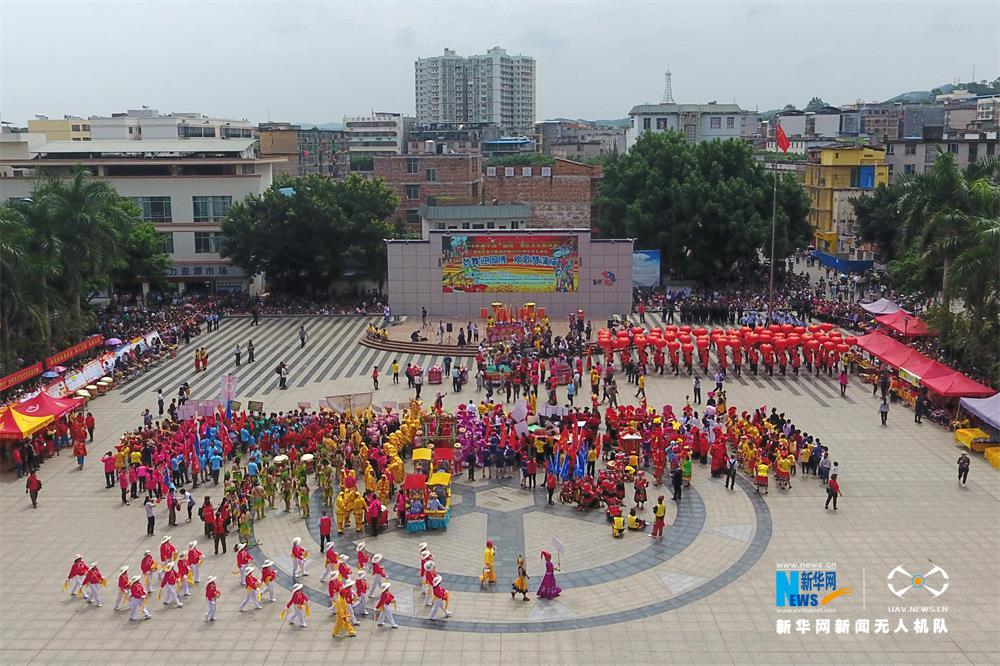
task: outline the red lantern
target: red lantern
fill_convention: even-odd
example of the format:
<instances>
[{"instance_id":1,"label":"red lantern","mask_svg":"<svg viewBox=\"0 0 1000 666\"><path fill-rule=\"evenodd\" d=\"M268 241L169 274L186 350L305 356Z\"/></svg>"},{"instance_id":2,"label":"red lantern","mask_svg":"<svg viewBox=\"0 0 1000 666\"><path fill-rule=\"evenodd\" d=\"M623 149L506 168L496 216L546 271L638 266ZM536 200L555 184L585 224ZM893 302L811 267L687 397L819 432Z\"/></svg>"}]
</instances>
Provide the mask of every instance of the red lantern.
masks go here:
<instances>
[{"instance_id":1,"label":"red lantern","mask_svg":"<svg viewBox=\"0 0 1000 666\"><path fill-rule=\"evenodd\" d=\"M711 343L707 338L703 337L699 337L696 342L697 347L700 349L707 349Z\"/></svg>"},{"instance_id":2,"label":"red lantern","mask_svg":"<svg viewBox=\"0 0 1000 666\"><path fill-rule=\"evenodd\" d=\"M672 352L677 352L681 347L681 343L676 341L672 340L667 342L668 349Z\"/></svg>"},{"instance_id":3,"label":"red lantern","mask_svg":"<svg viewBox=\"0 0 1000 666\"><path fill-rule=\"evenodd\" d=\"M634 326L631 328L631 332L633 335L637 335L643 333L643 327L639 326Z\"/></svg>"},{"instance_id":4,"label":"red lantern","mask_svg":"<svg viewBox=\"0 0 1000 666\"><path fill-rule=\"evenodd\" d=\"M818 324L811 324L807 327L809 332L814 333L818 332L822 330L820 325Z\"/></svg>"},{"instance_id":5,"label":"red lantern","mask_svg":"<svg viewBox=\"0 0 1000 666\"><path fill-rule=\"evenodd\" d=\"M765 343L760 346L760 349L763 354L768 354L772 353L773 349L772 345L770 344Z\"/></svg>"},{"instance_id":6,"label":"red lantern","mask_svg":"<svg viewBox=\"0 0 1000 666\"><path fill-rule=\"evenodd\" d=\"M614 348L620 351L629 348L629 343L628 339L619 337L615 340L614 344Z\"/></svg>"},{"instance_id":7,"label":"red lantern","mask_svg":"<svg viewBox=\"0 0 1000 666\"><path fill-rule=\"evenodd\" d=\"M657 350L661 350L667 345L667 341L660 337L654 337L651 342Z\"/></svg>"},{"instance_id":8,"label":"red lantern","mask_svg":"<svg viewBox=\"0 0 1000 666\"><path fill-rule=\"evenodd\" d=\"M691 342L691 335L685 332L678 335L678 338L682 343L686 344Z\"/></svg>"},{"instance_id":9,"label":"red lantern","mask_svg":"<svg viewBox=\"0 0 1000 666\"><path fill-rule=\"evenodd\" d=\"M682 325L679 327L679 331L685 333L690 333L691 331L691 326L689 325Z\"/></svg>"},{"instance_id":10,"label":"red lantern","mask_svg":"<svg viewBox=\"0 0 1000 666\"><path fill-rule=\"evenodd\" d=\"M676 333L678 330L678 326L673 324L670 324L665 327L665 332L669 332Z\"/></svg>"},{"instance_id":11,"label":"red lantern","mask_svg":"<svg viewBox=\"0 0 1000 666\"><path fill-rule=\"evenodd\" d=\"M793 330L794 330L795 333L800 335L806 332L806 328L803 326L795 326Z\"/></svg>"},{"instance_id":12,"label":"red lantern","mask_svg":"<svg viewBox=\"0 0 1000 666\"><path fill-rule=\"evenodd\" d=\"M681 349L684 354L689 356L692 352L694 348L690 343L686 343L681 345Z\"/></svg>"},{"instance_id":13,"label":"red lantern","mask_svg":"<svg viewBox=\"0 0 1000 666\"><path fill-rule=\"evenodd\" d=\"M834 328L834 324L828 322L824 322L820 324L821 331L822 330L826 332L830 331Z\"/></svg>"},{"instance_id":14,"label":"red lantern","mask_svg":"<svg viewBox=\"0 0 1000 666\"><path fill-rule=\"evenodd\" d=\"M855 336L848 336L844 338L845 345L846 344L850 346L854 346L858 344L858 338Z\"/></svg>"},{"instance_id":15,"label":"red lantern","mask_svg":"<svg viewBox=\"0 0 1000 666\"><path fill-rule=\"evenodd\" d=\"M842 354L848 352L849 350L849 346L845 344L838 344L835 348L837 352Z\"/></svg>"}]
</instances>

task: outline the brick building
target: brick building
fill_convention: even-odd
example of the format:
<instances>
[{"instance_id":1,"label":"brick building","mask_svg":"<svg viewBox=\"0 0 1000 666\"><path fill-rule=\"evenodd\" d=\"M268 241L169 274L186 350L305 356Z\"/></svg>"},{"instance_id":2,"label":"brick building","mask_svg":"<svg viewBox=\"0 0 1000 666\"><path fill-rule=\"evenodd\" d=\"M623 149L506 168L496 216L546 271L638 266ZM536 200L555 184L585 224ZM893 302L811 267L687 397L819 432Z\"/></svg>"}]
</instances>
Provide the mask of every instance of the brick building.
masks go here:
<instances>
[{"instance_id":1,"label":"brick building","mask_svg":"<svg viewBox=\"0 0 1000 666\"><path fill-rule=\"evenodd\" d=\"M374 160L374 176L383 179L400 200L394 218L407 223L413 232L420 233L419 206L475 205L482 203L483 181L480 156L476 154L420 154L416 155L375 155Z\"/></svg>"},{"instance_id":2,"label":"brick building","mask_svg":"<svg viewBox=\"0 0 1000 666\"><path fill-rule=\"evenodd\" d=\"M528 204L531 210L528 226L534 228L591 228L594 202L603 175L602 168L557 158L552 166L487 166L484 182L485 201L501 204L518 203Z\"/></svg>"}]
</instances>

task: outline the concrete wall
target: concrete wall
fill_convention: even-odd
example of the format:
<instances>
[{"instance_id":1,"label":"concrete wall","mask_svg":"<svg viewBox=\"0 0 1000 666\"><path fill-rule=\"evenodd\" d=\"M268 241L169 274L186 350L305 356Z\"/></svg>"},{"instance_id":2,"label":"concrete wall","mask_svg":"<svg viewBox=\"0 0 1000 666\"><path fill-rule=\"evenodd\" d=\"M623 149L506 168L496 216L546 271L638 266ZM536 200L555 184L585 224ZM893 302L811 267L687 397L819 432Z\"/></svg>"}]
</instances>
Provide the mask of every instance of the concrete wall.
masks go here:
<instances>
[{"instance_id":1,"label":"concrete wall","mask_svg":"<svg viewBox=\"0 0 1000 666\"><path fill-rule=\"evenodd\" d=\"M480 309L497 300L516 306L530 300L546 308L551 316L562 317L583 308L587 317L597 320L616 313L625 314L630 311L632 299L633 242L629 240L609 241L591 241L589 231L567 231L578 236L580 262L578 291L570 293L531 293L527 294L479 293L444 293L442 289L441 256L441 232L432 232L429 241L388 241L388 290L390 306L397 315L419 315L422 307L426 307L431 318L478 318ZM609 285L605 272L614 273L614 282Z\"/></svg>"}]
</instances>

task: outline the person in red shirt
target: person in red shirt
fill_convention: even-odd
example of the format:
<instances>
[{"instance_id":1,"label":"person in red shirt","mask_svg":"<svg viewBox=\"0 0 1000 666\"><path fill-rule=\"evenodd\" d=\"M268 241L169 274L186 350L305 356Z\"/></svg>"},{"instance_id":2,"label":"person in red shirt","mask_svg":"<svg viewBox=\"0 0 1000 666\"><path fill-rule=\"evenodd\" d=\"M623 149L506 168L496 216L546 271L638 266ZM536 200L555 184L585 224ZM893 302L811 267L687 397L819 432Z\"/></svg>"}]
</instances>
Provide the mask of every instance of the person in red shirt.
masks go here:
<instances>
[{"instance_id":1,"label":"person in red shirt","mask_svg":"<svg viewBox=\"0 0 1000 666\"><path fill-rule=\"evenodd\" d=\"M831 501L832 499L833 506L833 510L837 510L837 499L841 492L839 487L839 483L836 476L832 476L827 483L827 497L825 505L825 509L829 509Z\"/></svg>"},{"instance_id":2,"label":"person in red shirt","mask_svg":"<svg viewBox=\"0 0 1000 666\"><path fill-rule=\"evenodd\" d=\"M165 565L169 562L173 561L176 551L176 547L171 542L171 535L166 535L161 539L160 552L160 560L161 564Z\"/></svg>"},{"instance_id":3,"label":"person in red shirt","mask_svg":"<svg viewBox=\"0 0 1000 666\"><path fill-rule=\"evenodd\" d=\"M252 565L245 568L244 582L243 583L245 592L244 597L239 607L239 612L243 612L246 608L248 604L253 603L256 609L261 609L262 607L259 601L260 592L259 594L260 583L252 573L256 570Z\"/></svg>"},{"instance_id":4,"label":"person in red shirt","mask_svg":"<svg viewBox=\"0 0 1000 666\"><path fill-rule=\"evenodd\" d=\"M447 590L443 587L441 575L436 575L432 581L433 595L433 603L429 617L430 620L436 620L439 611L444 610L446 618L451 616L451 612L447 610L449 597Z\"/></svg>"},{"instance_id":5,"label":"person in red shirt","mask_svg":"<svg viewBox=\"0 0 1000 666\"><path fill-rule=\"evenodd\" d=\"M179 577L176 571L176 566L174 562L170 562L166 565L160 584L163 604L168 606L171 602L175 603L177 608L183 607L183 603L179 599L177 592Z\"/></svg>"},{"instance_id":6,"label":"person in red shirt","mask_svg":"<svg viewBox=\"0 0 1000 666\"><path fill-rule=\"evenodd\" d=\"M290 599L286 605L286 609L281 614L281 618L284 619L287 609L293 609L289 623L293 624L297 621L303 628L307 627L305 616L309 606L309 601L307 596L302 592L303 584L295 584L292 589L292 594Z\"/></svg>"},{"instance_id":7,"label":"person in red shirt","mask_svg":"<svg viewBox=\"0 0 1000 666\"><path fill-rule=\"evenodd\" d=\"M189 543L187 554L188 564L193 576L194 582L197 584L201 582L200 573L200 566L204 558L202 552L197 549L197 541L193 541Z\"/></svg>"},{"instance_id":8,"label":"person in red shirt","mask_svg":"<svg viewBox=\"0 0 1000 666\"><path fill-rule=\"evenodd\" d=\"M327 511L324 510L318 522L318 524L320 535L320 550L324 552L326 543L331 540L332 520L329 516Z\"/></svg>"},{"instance_id":9,"label":"person in red shirt","mask_svg":"<svg viewBox=\"0 0 1000 666\"><path fill-rule=\"evenodd\" d=\"M328 577L332 577L337 568L339 557L335 550L333 542L328 542L325 547L325 566L324 571L320 578L321 582L325 581Z\"/></svg>"},{"instance_id":10,"label":"person in red shirt","mask_svg":"<svg viewBox=\"0 0 1000 666\"><path fill-rule=\"evenodd\" d=\"M292 547L291 552L293 564L292 575L293 579L299 576L308 576L306 569L305 564L308 553L301 545L301 537L295 537L292 541Z\"/></svg>"},{"instance_id":11,"label":"person in red shirt","mask_svg":"<svg viewBox=\"0 0 1000 666\"><path fill-rule=\"evenodd\" d=\"M330 602L328 609L328 613L334 614L336 610L336 602L341 590L341 582L339 578L331 577L328 586L328 595Z\"/></svg>"},{"instance_id":12,"label":"person in red shirt","mask_svg":"<svg viewBox=\"0 0 1000 666\"><path fill-rule=\"evenodd\" d=\"M85 591L84 596L88 603L96 603L98 608L103 606L99 596L99 587L106 581L98 568L96 561L90 564L87 572L84 577L84 585L89 587L89 596Z\"/></svg>"},{"instance_id":13,"label":"person in red shirt","mask_svg":"<svg viewBox=\"0 0 1000 666\"><path fill-rule=\"evenodd\" d=\"M245 578L247 569L252 565L254 561L253 558L247 550L246 552L246 544L242 542L238 542L235 546L236 556L236 565L241 577L241 585L246 585Z\"/></svg>"},{"instance_id":14,"label":"person in red shirt","mask_svg":"<svg viewBox=\"0 0 1000 666\"><path fill-rule=\"evenodd\" d=\"M364 570L360 570L355 580L355 590L357 597L355 604L356 608L359 609L364 616L368 616L370 613L366 606L365 596L369 589L367 581L367 575Z\"/></svg>"},{"instance_id":15,"label":"person in red shirt","mask_svg":"<svg viewBox=\"0 0 1000 666\"><path fill-rule=\"evenodd\" d=\"M396 607L396 603L394 595L390 591L391 583L386 582L381 585L381 594L376 606L376 616L377 626L384 626L387 619L392 629L398 628L393 615L393 611Z\"/></svg>"},{"instance_id":16,"label":"person in red shirt","mask_svg":"<svg viewBox=\"0 0 1000 666\"><path fill-rule=\"evenodd\" d=\"M383 583L387 581L387 575L385 570L381 564L383 557L381 553L377 553L371 558L372 566L372 582L369 597L373 597L380 589Z\"/></svg>"},{"instance_id":17,"label":"person in red shirt","mask_svg":"<svg viewBox=\"0 0 1000 666\"><path fill-rule=\"evenodd\" d=\"M84 466L85 458L87 454L87 451L85 442L81 440L76 440L73 446L73 455L76 457L78 465L78 470L82 470Z\"/></svg>"},{"instance_id":18,"label":"person in red shirt","mask_svg":"<svg viewBox=\"0 0 1000 666\"><path fill-rule=\"evenodd\" d=\"M29 473L26 483L26 494L30 494L29 495L33 508L37 508L37 501L39 492L42 487L42 482L39 480L34 471Z\"/></svg>"},{"instance_id":19,"label":"person in red shirt","mask_svg":"<svg viewBox=\"0 0 1000 666\"><path fill-rule=\"evenodd\" d=\"M129 620L133 621L137 620L137 612L141 609L143 613L143 619L150 619L150 613L146 608L145 601L147 597L147 591L140 581L140 576L136 575L130 579L130 598L129 602L130 606L130 615Z\"/></svg>"},{"instance_id":20,"label":"person in red shirt","mask_svg":"<svg viewBox=\"0 0 1000 666\"><path fill-rule=\"evenodd\" d=\"M276 574L274 567L274 563L270 560L265 560L261 572L261 581L262 585L261 592L261 597L266 590L270 602L276 601L274 593L275 588Z\"/></svg>"},{"instance_id":21,"label":"person in red shirt","mask_svg":"<svg viewBox=\"0 0 1000 666\"><path fill-rule=\"evenodd\" d=\"M64 584L64 590L72 584L72 588L70 591L70 596L73 596L82 591L84 577L88 568L85 562L83 554L77 554L72 564L68 575L67 580Z\"/></svg>"},{"instance_id":22,"label":"person in red shirt","mask_svg":"<svg viewBox=\"0 0 1000 666\"><path fill-rule=\"evenodd\" d=\"M120 567L118 581L118 592L113 611L118 611L122 605L128 602L129 594L129 580L128 571L129 567L127 565Z\"/></svg>"},{"instance_id":23,"label":"person in red shirt","mask_svg":"<svg viewBox=\"0 0 1000 666\"><path fill-rule=\"evenodd\" d=\"M145 583L146 587L151 588L151 574L158 569L158 565L154 559L151 551L146 550L143 558L140 564L142 574L145 576Z\"/></svg>"},{"instance_id":24,"label":"person in red shirt","mask_svg":"<svg viewBox=\"0 0 1000 666\"><path fill-rule=\"evenodd\" d=\"M87 431L89 435L89 441L92 442L94 441L94 434L96 422L91 412L87 412L85 420L85 426Z\"/></svg>"},{"instance_id":25,"label":"person in red shirt","mask_svg":"<svg viewBox=\"0 0 1000 666\"><path fill-rule=\"evenodd\" d=\"M374 390L378 390L379 388L378 380L379 376L379 370L377 366L373 366L372 376Z\"/></svg>"},{"instance_id":26,"label":"person in red shirt","mask_svg":"<svg viewBox=\"0 0 1000 666\"><path fill-rule=\"evenodd\" d=\"M208 576L205 594L207 602L207 608L204 614L206 621L216 621L217 600L222 594L216 585L217 577L213 576Z\"/></svg>"},{"instance_id":27,"label":"person in red shirt","mask_svg":"<svg viewBox=\"0 0 1000 666\"><path fill-rule=\"evenodd\" d=\"M189 579L190 567L188 560L188 555L187 551L183 551L180 555L176 563L176 568L178 576L178 580L180 587L180 592L182 596L191 596L190 583Z\"/></svg>"}]
</instances>

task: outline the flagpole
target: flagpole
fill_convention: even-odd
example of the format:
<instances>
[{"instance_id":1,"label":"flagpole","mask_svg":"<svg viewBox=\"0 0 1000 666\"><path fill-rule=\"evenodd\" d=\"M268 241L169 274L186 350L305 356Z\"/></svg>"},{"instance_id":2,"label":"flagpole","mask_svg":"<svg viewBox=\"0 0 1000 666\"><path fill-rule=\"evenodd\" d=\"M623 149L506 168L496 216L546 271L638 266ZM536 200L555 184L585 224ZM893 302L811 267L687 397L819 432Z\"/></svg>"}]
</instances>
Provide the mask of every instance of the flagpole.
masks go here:
<instances>
[{"instance_id":1,"label":"flagpole","mask_svg":"<svg viewBox=\"0 0 1000 666\"><path fill-rule=\"evenodd\" d=\"M773 186L772 207L771 241L770 252L769 298L768 299L768 313L767 320L769 325L773 323L773 305L774 285L775 263L776 214L777 192L777 161L775 157L772 167L774 174Z\"/></svg>"}]
</instances>

